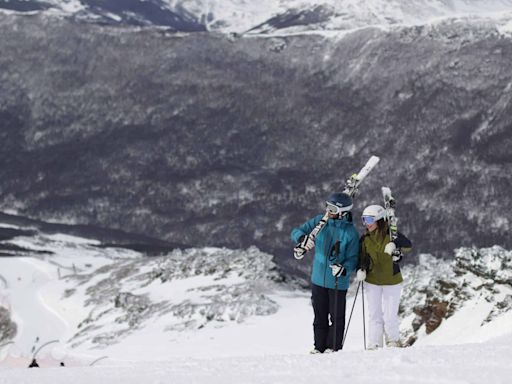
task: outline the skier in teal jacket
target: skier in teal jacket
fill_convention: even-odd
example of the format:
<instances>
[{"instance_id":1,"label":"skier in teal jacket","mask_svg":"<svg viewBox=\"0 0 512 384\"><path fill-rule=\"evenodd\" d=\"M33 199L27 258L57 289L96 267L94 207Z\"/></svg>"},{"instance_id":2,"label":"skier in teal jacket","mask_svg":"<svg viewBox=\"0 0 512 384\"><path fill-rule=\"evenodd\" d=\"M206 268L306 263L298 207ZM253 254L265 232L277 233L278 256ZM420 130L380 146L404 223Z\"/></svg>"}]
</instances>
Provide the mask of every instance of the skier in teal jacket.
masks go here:
<instances>
[{"instance_id":1,"label":"skier in teal jacket","mask_svg":"<svg viewBox=\"0 0 512 384\"><path fill-rule=\"evenodd\" d=\"M327 223L314 239L314 257L311 277L312 287L312 301L314 312L314 342L315 346L311 353L322 353L340 350L342 346L345 323L345 316L346 294L349 286L350 276L358 265L359 245L359 235L351 220L352 199L346 193L333 193L326 201L327 210L329 214ZM319 214L291 232L291 239L296 243L300 242L304 244L308 243L308 237L323 216ZM331 333L336 329L336 335L329 335L329 316L333 325Z\"/></svg>"}]
</instances>

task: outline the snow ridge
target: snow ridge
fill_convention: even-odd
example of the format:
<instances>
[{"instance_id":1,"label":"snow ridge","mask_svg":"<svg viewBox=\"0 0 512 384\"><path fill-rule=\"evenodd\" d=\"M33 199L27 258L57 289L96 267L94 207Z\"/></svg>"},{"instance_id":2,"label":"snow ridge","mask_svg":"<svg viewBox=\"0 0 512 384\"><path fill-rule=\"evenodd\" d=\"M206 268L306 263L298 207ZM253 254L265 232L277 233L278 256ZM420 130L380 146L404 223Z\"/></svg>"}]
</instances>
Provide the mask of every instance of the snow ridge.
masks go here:
<instances>
[{"instance_id":1,"label":"snow ridge","mask_svg":"<svg viewBox=\"0 0 512 384\"><path fill-rule=\"evenodd\" d=\"M317 0L313 2L302 0L262 0L257 2L246 0L141 0L125 3L109 0L101 2L86 0L34 0L30 2L16 1L0 4L0 10L7 12L43 12L49 14L105 23L166 26L189 32L205 30L226 33L241 33L249 31L253 33L294 33L310 31L332 31L349 30L371 26L424 25L441 18L456 18L472 16L496 18L512 11L512 1L508 0L333 0Z\"/></svg>"}]
</instances>

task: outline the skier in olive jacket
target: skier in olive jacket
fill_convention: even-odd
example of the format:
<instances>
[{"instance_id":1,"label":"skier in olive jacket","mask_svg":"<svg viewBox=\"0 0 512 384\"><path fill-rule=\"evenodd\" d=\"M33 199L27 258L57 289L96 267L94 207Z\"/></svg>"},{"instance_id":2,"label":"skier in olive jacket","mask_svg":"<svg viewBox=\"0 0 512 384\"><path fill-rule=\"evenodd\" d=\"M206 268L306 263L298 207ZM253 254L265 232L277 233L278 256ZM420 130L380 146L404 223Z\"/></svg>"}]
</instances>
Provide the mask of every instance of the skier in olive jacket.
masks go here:
<instances>
[{"instance_id":1,"label":"skier in olive jacket","mask_svg":"<svg viewBox=\"0 0 512 384\"><path fill-rule=\"evenodd\" d=\"M318 234L314 242L314 248L315 252L311 276L312 288L312 302L314 313L314 348L310 353L322 353L340 350L342 346L345 324L345 315L346 295L351 273L358 267L359 235L352 222L350 214L352 207L352 200L350 196L344 193L333 193L326 201L329 217L325 226ZM310 234L324 216L318 215L297 228L293 229L291 235L292 241L307 243ZM329 316L336 332L329 335Z\"/></svg>"},{"instance_id":2,"label":"skier in olive jacket","mask_svg":"<svg viewBox=\"0 0 512 384\"><path fill-rule=\"evenodd\" d=\"M390 241L389 228L385 218L386 212L384 208L378 205L370 205L363 211L362 219L367 231L360 239L359 268L357 275L357 281L364 281L369 311L369 349L376 349L383 346L383 332L386 337L386 346L391 347L400 347L399 332L399 319L398 314L402 284L403 279L400 270L399 263L400 259L392 254L397 249L407 253L412 247L412 242L399 232L397 239Z\"/></svg>"}]
</instances>

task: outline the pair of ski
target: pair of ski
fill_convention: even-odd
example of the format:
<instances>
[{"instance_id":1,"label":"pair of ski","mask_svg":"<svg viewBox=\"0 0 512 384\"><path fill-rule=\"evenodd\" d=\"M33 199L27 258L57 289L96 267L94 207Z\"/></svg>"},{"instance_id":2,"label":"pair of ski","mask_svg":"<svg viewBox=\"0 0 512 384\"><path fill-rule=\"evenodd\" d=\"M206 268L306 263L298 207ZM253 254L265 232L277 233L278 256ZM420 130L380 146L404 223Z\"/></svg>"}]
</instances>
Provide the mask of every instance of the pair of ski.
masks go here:
<instances>
[{"instance_id":1,"label":"pair of ski","mask_svg":"<svg viewBox=\"0 0 512 384\"><path fill-rule=\"evenodd\" d=\"M353 174L350 178L346 180L343 192L354 198L358 192L361 183L379 162L380 158L376 156L371 156L371 157L358 173ZM397 225L398 219L395 214L395 208L396 202L392 195L391 191L389 187L382 187L382 191L387 219L389 224L390 238L391 241L395 240L398 235ZM317 236L327 223L329 213L327 211L322 218L309 235L301 242L294 247L294 257L297 259L302 259L307 252L313 248ZM397 248L392 256L394 260L398 260L401 256L401 251Z\"/></svg>"}]
</instances>

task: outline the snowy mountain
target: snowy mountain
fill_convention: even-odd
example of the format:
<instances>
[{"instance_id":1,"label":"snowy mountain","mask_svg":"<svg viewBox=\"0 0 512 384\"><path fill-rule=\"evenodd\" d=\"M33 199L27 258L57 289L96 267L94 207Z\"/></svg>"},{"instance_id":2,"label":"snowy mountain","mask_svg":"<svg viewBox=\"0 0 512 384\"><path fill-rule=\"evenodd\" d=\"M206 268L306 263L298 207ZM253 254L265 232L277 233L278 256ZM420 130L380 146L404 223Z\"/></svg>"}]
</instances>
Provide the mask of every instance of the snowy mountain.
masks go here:
<instances>
[{"instance_id":1,"label":"snowy mountain","mask_svg":"<svg viewBox=\"0 0 512 384\"><path fill-rule=\"evenodd\" d=\"M353 383L422 382L508 383L512 374L512 259L510 229L511 110L512 2L505 0L372 1L234 0L0 0L0 210L0 251L0 383L76 383L254 383L340 381ZM404 262L405 283L401 306L401 335L409 348L363 352L363 307L354 282L348 294L347 313L354 308L344 350L332 355L308 356L312 341L310 294L303 279L311 268L309 256L299 263L291 257L290 229L323 209L322 200L375 153L382 161L366 181L356 202L355 219L365 204L379 202L381 185L391 186L398 200L399 227L414 241L415 251ZM26 370L35 352L43 370Z\"/></svg>"},{"instance_id":2,"label":"snowy mountain","mask_svg":"<svg viewBox=\"0 0 512 384\"><path fill-rule=\"evenodd\" d=\"M5 12L30 13L38 12L54 16L62 16L84 21L106 24L117 24L146 26L150 25L167 27L179 31L189 32L200 31L268 33L291 33L315 30L348 30L369 26L422 25L434 19L450 17L466 17L472 15L495 17L499 13L512 12L512 0L416 0L412 1L400 0L318 0L314 1L294 0L264 0L256 2L245 0L89 0L2 0L0 4L0 9Z\"/></svg>"},{"instance_id":3,"label":"snowy mountain","mask_svg":"<svg viewBox=\"0 0 512 384\"><path fill-rule=\"evenodd\" d=\"M512 139L510 127L512 41L507 30L486 19L443 20L429 25L390 29L369 28L336 35L266 36L237 37L217 34L177 34L154 28L111 27L37 15L0 15L0 71L0 135L3 144L0 150L0 210L56 223L83 224L135 233L177 244L245 249L253 245L275 256L282 267L295 268L291 254L290 229L323 210L322 201L373 154L381 156L381 162L362 187L355 206L356 221L364 205L381 201L380 186L389 185L397 196L401 229L414 241L417 252L449 256L460 246L488 247L496 244L511 248L509 212L512 208L508 167L512 160L509 149Z\"/></svg>"}]
</instances>

